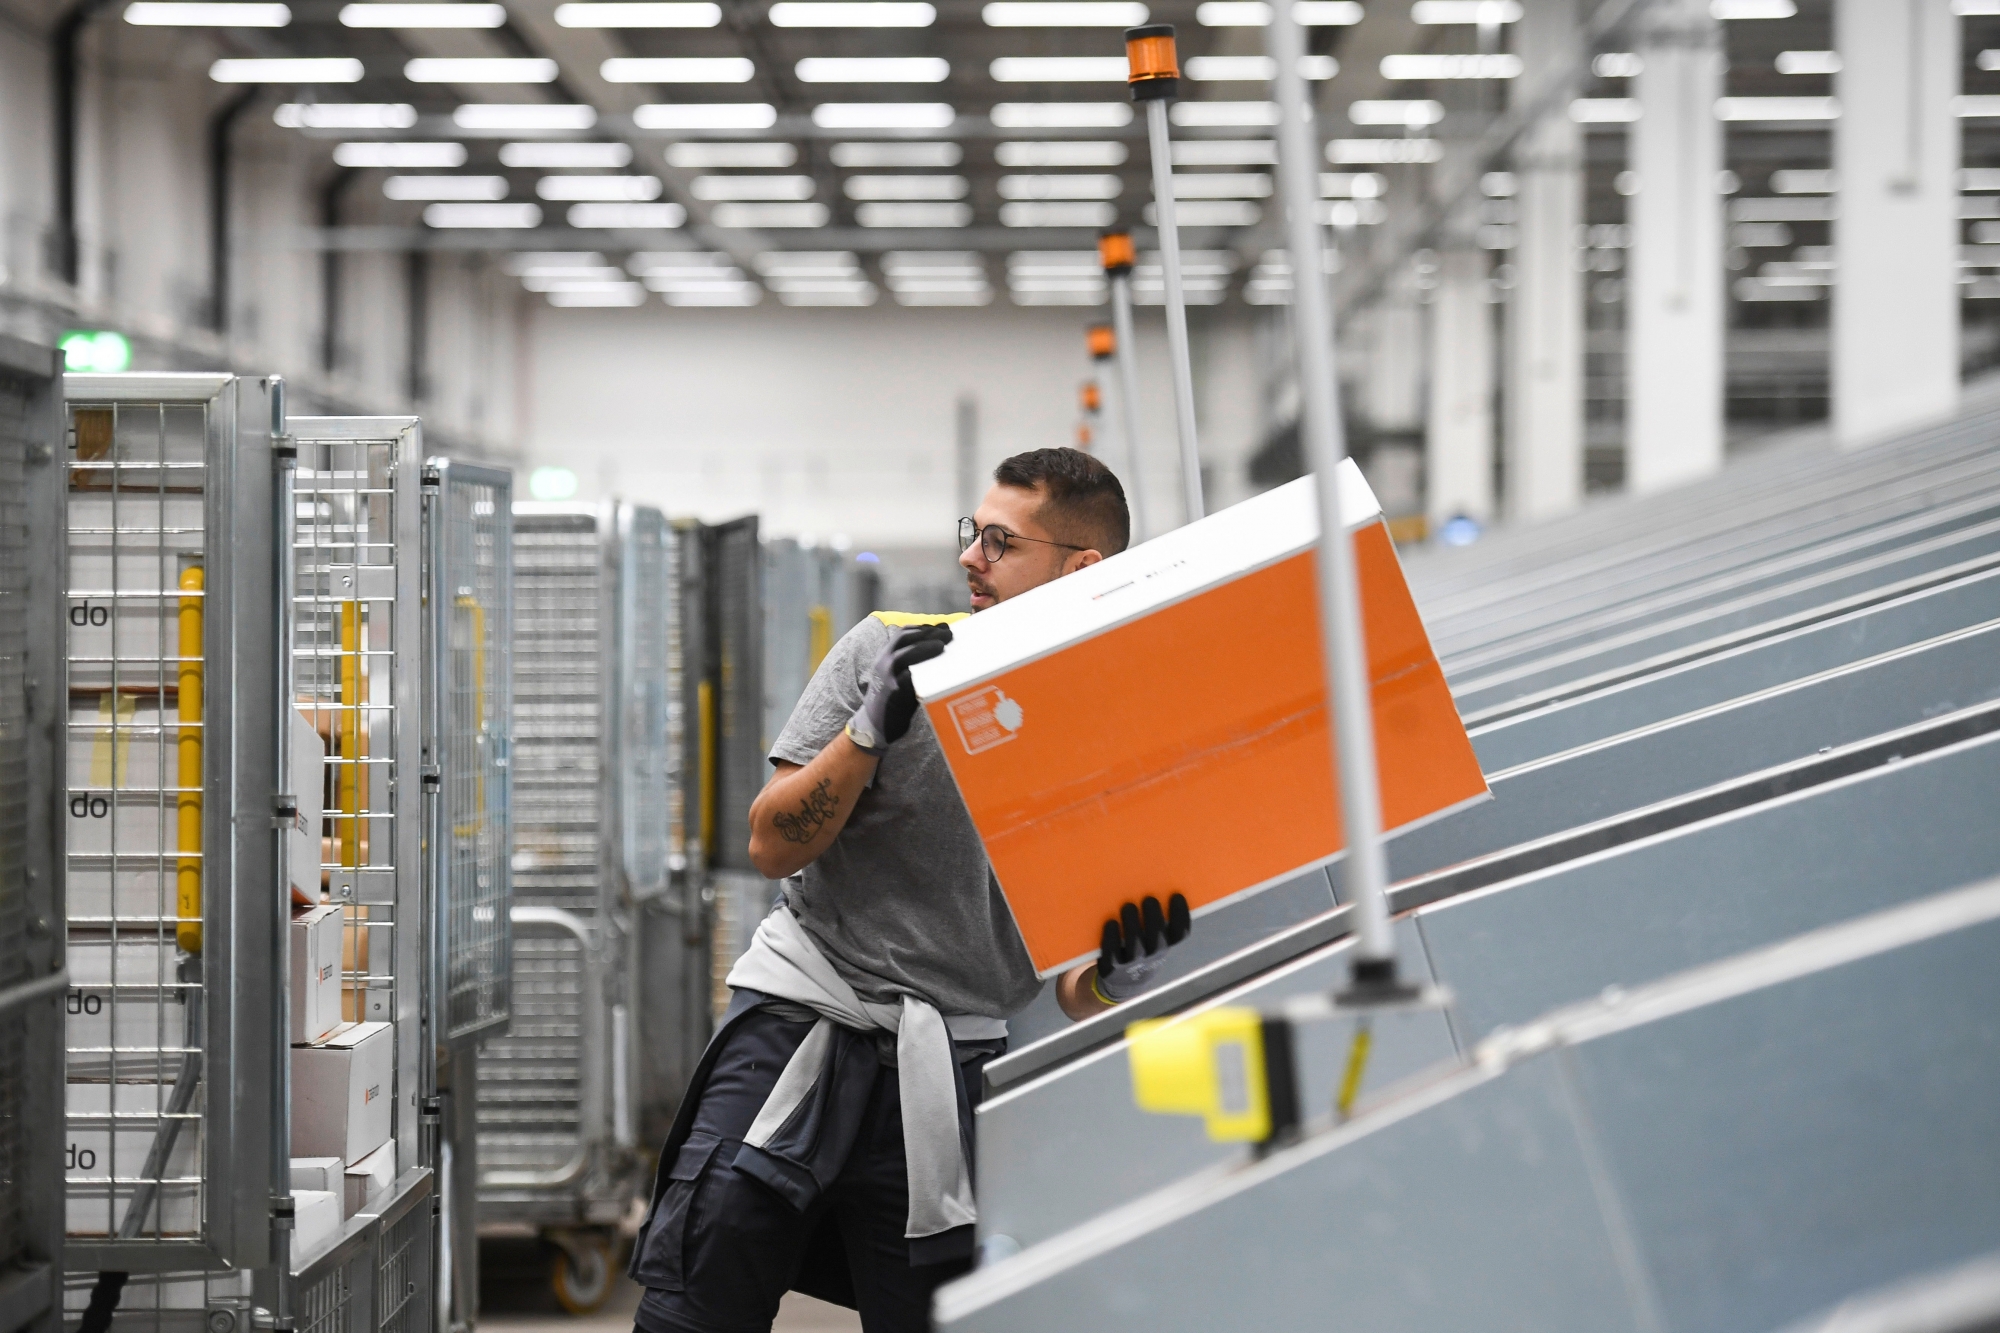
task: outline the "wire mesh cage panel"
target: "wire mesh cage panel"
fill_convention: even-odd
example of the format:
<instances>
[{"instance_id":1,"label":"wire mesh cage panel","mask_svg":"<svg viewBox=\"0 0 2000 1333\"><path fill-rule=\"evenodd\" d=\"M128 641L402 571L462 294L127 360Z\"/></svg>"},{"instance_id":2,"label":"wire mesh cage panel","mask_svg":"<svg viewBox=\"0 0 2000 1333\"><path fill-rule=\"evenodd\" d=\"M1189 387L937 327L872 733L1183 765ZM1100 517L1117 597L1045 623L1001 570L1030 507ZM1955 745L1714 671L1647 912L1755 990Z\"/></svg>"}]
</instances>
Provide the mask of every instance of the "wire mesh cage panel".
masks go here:
<instances>
[{"instance_id":1,"label":"wire mesh cage panel","mask_svg":"<svg viewBox=\"0 0 2000 1333\"><path fill-rule=\"evenodd\" d=\"M696 521L681 519L669 526L666 594L670 770L674 776L668 790L670 892L647 901L638 915L639 1141L654 1144L665 1136L711 1029L708 938L712 915L703 826L704 809L713 814L713 792L708 770L713 748L713 683L707 673L704 529Z\"/></svg>"},{"instance_id":2,"label":"wire mesh cage panel","mask_svg":"<svg viewBox=\"0 0 2000 1333\"><path fill-rule=\"evenodd\" d=\"M64 978L54 925L65 913L59 833L62 827L61 662L63 599L61 551L62 475L54 460L60 439L60 356L49 350L0 336L0 1330L52 1327L59 1307L57 1281L62 1240L61 1107Z\"/></svg>"},{"instance_id":3,"label":"wire mesh cage panel","mask_svg":"<svg viewBox=\"0 0 2000 1333\"><path fill-rule=\"evenodd\" d=\"M762 561L756 516L748 516L711 528L711 598L716 672L715 833L709 848L710 865L723 869L752 870L748 854L748 813L768 774L764 741Z\"/></svg>"},{"instance_id":4,"label":"wire mesh cage panel","mask_svg":"<svg viewBox=\"0 0 2000 1333\"><path fill-rule=\"evenodd\" d=\"M427 480L429 611L433 649L427 768L438 777L438 804L431 846L436 921L433 932L439 986L435 1022L442 1041L456 1045L505 1027L510 1018L512 874L508 755L512 737L512 521L510 472L441 458L431 460Z\"/></svg>"},{"instance_id":5,"label":"wire mesh cage panel","mask_svg":"<svg viewBox=\"0 0 2000 1333\"><path fill-rule=\"evenodd\" d=\"M292 1013L293 1043L316 1043L345 1023L386 1023L394 1053L387 1179L405 1189L421 1161L418 1106L431 1046L423 1030L426 998L419 768L422 667L421 427L414 417L360 418L319 417L291 421L296 452L290 533L293 613L292 703L300 723L293 740L294 781L301 810L320 809L305 873L294 855L290 893L296 912L340 912L339 1007L323 1003L311 1014Z\"/></svg>"},{"instance_id":6,"label":"wire mesh cage panel","mask_svg":"<svg viewBox=\"0 0 2000 1333\"><path fill-rule=\"evenodd\" d=\"M684 777L680 756L685 722L671 687L674 640L674 542L666 519L656 508L621 504L618 510L619 591L618 658L618 818L619 862L627 896L636 902L665 892L670 885L673 836Z\"/></svg>"},{"instance_id":7,"label":"wire mesh cage panel","mask_svg":"<svg viewBox=\"0 0 2000 1333\"><path fill-rule=\"evenodd\" d=\"M275 578L283 559L276 526L283 402L276 382L216 375L69 375L64 443L67 673L64 815L67 951L65 1127L66 1306L73 1315L96 1294L116 1302L120 1325L193 1326L247 1298L242 1274L270 1260L272 1188L284 1189L287 917L282 904L277 820L284 642L291 609ZM120 1289L101 1274L153 1274Z\"/></svg>"},{"instance_id":8,"label":"wire mesh cage panel","mask_svg":"<svg viewBox=\"0 0 2000 1333\"><path fill-rule=\"evenodd\" d=\"M511 766L513 802L513 1015L508 1032L483 1046L478 1062L480 1215L483 1222L509 1220L552 1226L605 1224L622 1215L637 1187L629 1109L631 1028L629 921L617 884L620 755L617 719L619 557L616 506L517 504L514 509L514 742Z\"/></svg>"}]
</instances>

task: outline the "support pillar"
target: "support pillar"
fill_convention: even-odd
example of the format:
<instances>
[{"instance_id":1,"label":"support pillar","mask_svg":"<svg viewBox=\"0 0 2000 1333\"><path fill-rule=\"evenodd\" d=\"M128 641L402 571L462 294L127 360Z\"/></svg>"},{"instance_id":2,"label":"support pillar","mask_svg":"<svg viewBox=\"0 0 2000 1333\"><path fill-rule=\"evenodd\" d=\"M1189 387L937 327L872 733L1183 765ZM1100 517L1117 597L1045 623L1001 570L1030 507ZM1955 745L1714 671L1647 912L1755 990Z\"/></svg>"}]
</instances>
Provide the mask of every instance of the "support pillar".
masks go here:
<instances>
[{"instance_id":1,"label":"support pillar","mask_svg":"<svg viewBox=\"0 0 2000 1333\"><path fill-rule=\"evenodd\" d=\"M1581 129L1564 114L1549 116L1522 136L1513 155L1518 219L1514 257L1515 281L1507 312L1506 511L1511 519L1531 521L1553 517L1578 507L1583 496L1583 314L1581 277L1575 264L1575 233L1582 220ZM1516 98L1533 99L1548 80L1559 77L1581 47L1576 0L1527 0L1513 37L1524 67L1513 91Z\"/></svg>"},{"instance_id":2,"label":"support pillar","mask_svg":"<svg viewBox=\"0 0 2000 1333\"><path fill-rule=\"evenodd\" d=\"M1429 398L1426 431L1425 510L1431 531L1460 514L1487 523L1494 512L1493 421L1493 345L1486 256L1478 249L1460 248L1441 251L1437 286L1431 308Z\"/></svg>"},{"instance_id":3,"label":"support pillar","mask_svg":"<svg viewBox=\"0 0 2000 1333\"><path fill-rule=\"evenodd\" d=\"M1630 161L1640 187L1628 205L1633 241L1628 263L1626 482L1632 492L1654 491L1710 474L1721 467L1724 449L1724 334L1723 203L1717 184L1723 163L1723 129L1713 110L1723 87L1720 25L1711 17L1707 0L1660 0L1638 43L1643 69L1635 82L1641 116L1632 129Z\"/></svg>"},{"instance_id":4,"label":"support pillar","mask_svg":"<svg viewBox=\"0 0 2000 1333\"><path fill-rule=\"evenodd\" d=\"M1960 127L1951 105L1960 85L1960 24L1946 0L1835 0L1835 34L1843 65L1836 82L1842 115L1835 128L1834 161L1840 188L1835 236L1837 263L1832 319L1831 396L1836 439L1851 446L1952 413L1959 396L1958 187Z\"/></svg>"}]
</instances>

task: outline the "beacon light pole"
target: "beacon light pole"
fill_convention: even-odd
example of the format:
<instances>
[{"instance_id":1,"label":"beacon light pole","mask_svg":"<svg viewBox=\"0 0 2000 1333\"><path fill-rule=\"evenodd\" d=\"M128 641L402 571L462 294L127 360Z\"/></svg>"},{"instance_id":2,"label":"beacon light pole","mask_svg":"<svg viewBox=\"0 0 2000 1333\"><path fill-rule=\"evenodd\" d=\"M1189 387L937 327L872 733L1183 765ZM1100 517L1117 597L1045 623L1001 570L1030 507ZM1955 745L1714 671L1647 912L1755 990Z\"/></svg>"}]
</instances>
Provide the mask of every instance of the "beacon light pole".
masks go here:
<instances>
[{"instance_id":1,"label":"beacon light pole","mask_svg":"<svg viewBox=\"0 0 2000 1333\"><path fill-rule=\"evenodd\" d=\"M1316 480L1320 528L1317 566L1321 624L1343 829L1347 846L1347 885L1355 904L1359 929L1350 987L1341 998L1365 1003L1409 998L1411 992L1399 984L1388 906L1372 708L1354 549L1341 518L1337 471L1346 454L1339 406L1331 309L1323 273L1313 114L1301 73L1304 40L1291 4L1281 0L1271 6L1270 42L1275 62L1279 114L1278 171L1293 273L1293 308L1304 452ZM1351 1079L1358 1081L1359 1063L1351 1062Z\"/></svg>"},{"instance_id":2,"label":"beacon light pole","mask_svg":"<svg viewBox=\"0 0 2000 1333\"><path fill-rule=\"evenodd\" d=\"M1158 242L1165 283L1166 315L1173 376L1186 522L1201 518L1205 513L1199 463L1189 344L1174 197L1168 112L1170 102L1178 96L1179 77L1173 25L1155 24L1128 29L1125 34L1132 100L1145 105L1152 157Z\"/></svg>"},{"instance_id":3,"label":"beacon light pole","mask_svg":"<svg viewBox=\"0 0 2000 1333\"><path fill-rule=\"evenodd\" d=\"M1114 231L1103 233L1099 239L1100 260L1110 285L1114 326L1107 354L1115 358L1125 447L1126 483L1131 511L1134 543L1149 534L1143 488L1130 279L1136 253L1129 232Z\"/></svg>"}]
</instances>

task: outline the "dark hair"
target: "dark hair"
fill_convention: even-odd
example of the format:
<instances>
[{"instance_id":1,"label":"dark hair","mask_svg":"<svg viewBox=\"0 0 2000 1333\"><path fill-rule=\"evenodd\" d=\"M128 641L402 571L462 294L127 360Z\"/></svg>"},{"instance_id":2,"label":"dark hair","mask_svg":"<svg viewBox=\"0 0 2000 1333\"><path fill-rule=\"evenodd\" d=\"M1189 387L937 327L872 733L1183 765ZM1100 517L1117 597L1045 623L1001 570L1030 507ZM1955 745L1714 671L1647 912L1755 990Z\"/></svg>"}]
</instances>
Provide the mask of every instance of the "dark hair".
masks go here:
<instances>
[{"instance_id":1,"label":"dark hair","mask_svg":"<svg viewBox=\"0 0 2000 1333\"><path fill-rule=\"evenodd\" d=\"M1037 449L1015 455L1002 461L992 474L997 483L1022 489L1040 489L1044 497L1038 514L1057 538L1110 556L1125 549L1130 540L1130 519L1124 491L1116 475L1102 462L1081 450L1066 447Z\"/></svg>"}]
</instances>

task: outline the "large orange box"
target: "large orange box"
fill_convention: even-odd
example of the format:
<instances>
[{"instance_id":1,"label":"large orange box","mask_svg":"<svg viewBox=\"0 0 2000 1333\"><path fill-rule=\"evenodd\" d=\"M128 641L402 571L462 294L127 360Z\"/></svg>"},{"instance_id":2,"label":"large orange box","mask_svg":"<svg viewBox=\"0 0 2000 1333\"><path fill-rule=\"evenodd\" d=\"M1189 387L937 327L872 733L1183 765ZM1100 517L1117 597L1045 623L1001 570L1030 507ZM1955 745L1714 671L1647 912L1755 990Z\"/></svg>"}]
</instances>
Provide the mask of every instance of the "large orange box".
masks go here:
<instances>
[{"instance_id":1,"label":"large orange box","mask_svg":"<svg viewBox=\"0 0 2000 1333\"><path fill-rule=\"evenodd\" d=\"M913 672L920 696L1037 968L1046 976L1097 954L1102 925L1126 900L1183 893L1196 916L1336 858L1344 848L1335 787L1316 594L1317 518L1312 479L1304 477L956 623L951 647ZM1488 789L1401 570L1377 502L1350 461L1339 474L1342 514L1358 556L1385 826L1400 829L1485 797Z\"/></svg>"}]
</instances>

